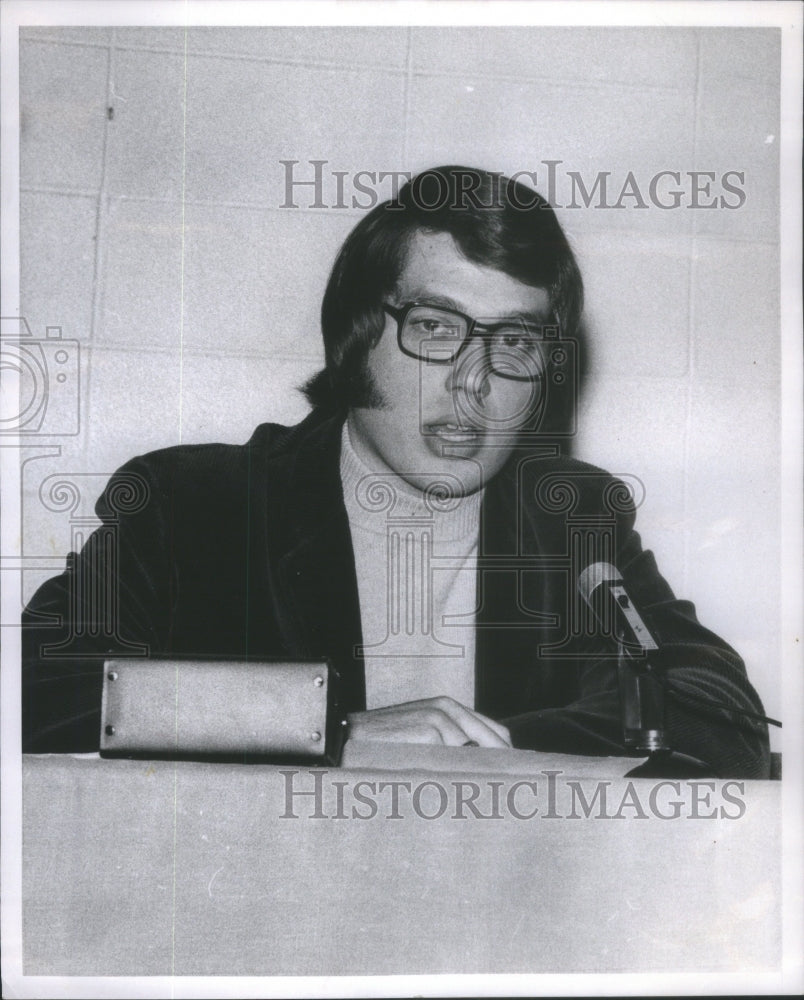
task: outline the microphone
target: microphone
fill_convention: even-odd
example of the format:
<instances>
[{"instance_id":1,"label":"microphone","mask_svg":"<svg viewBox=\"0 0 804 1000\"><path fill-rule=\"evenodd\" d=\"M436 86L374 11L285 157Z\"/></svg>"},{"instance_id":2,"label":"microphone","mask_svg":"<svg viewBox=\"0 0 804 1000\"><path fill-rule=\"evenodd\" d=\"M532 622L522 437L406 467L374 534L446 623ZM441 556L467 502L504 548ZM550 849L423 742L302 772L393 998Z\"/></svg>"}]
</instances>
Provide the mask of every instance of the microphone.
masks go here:
<instances>
[{"instance_id":1,"label":"microphone","mask_svg":"<svg viewBox=\"0 0 804 1000\"><path fill-rule=\"evenodd\" d=\"M617 640L618 656L618 677L621 721L625 746L635 752L645 752L651 755L669 750L665 737L664 691L661 679L651 665L649 654L659 650L659 646L630 597L621 574L614 565L603 561L588 566L579 574L578 587L580 595L596 617L604 635L611 635Z\"/></svg>"},{"instance_id":2,"label":"microphone","mask_svg":"<svg viewBox=\"0 0 804 1000\"><path fill-rule=\"evenodd\" d=\"M644 656L650 652L658 650L658 644L645 624L627 592L622 576L616 567L609 563L599 562L587 566L581 573L578 580L578 588L582 597L593 612L607 635L613 634L624 647L639 656Z\"/></svg>"}]
</instances>

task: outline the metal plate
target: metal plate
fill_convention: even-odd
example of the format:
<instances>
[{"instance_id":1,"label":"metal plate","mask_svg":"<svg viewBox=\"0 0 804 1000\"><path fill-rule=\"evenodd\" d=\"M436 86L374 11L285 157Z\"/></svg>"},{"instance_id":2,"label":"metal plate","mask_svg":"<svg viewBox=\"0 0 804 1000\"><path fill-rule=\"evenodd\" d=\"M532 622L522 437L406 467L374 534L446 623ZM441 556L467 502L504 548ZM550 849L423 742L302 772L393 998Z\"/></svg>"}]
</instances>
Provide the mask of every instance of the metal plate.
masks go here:
<instances>
[{"instance_id":1,"label":"metal plate","mask_svg":"<svg viewBox=\"0 0 804 1000\"><path fill-rule=\"evenodd\" d=\"M327 662L272 662L116 659L107 661L104 670L100 747L102 755L145 754L230 756L248 755L257 757L295 755L317 757L325 755L329 670Z\"/></svg>"}]
</instances>

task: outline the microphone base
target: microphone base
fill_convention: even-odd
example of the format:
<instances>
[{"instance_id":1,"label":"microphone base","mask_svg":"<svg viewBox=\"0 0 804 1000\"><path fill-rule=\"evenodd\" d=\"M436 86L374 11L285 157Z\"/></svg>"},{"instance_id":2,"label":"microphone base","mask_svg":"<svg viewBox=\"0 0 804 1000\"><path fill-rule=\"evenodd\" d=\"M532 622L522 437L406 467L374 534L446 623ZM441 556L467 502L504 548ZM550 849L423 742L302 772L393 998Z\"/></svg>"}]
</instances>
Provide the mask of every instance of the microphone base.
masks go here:
<instances>
[{"instance_id":1,"label":"microphone base","mask_svg":"<svg viewBox=\"0 0 804 1000\"><path fill-rule=\"evenodd\" d=\"M711 767L702 761L689 755L667 749L654 752L644 761L626 774L626 778L692 779L706 777L716 777Z\"/></svg>"},{"instance_id":2,"label":"microphone base","mask_svg":"<svg viewBox=\"0 0 804 1000\"><path fill-rule=\"evenodd\" d=\"M624 744L630 752L648 754L670 750L665 739L665 733L663 729L649 729L631 730L625 729L624 734Z\"/></svg>"}]
</instances>

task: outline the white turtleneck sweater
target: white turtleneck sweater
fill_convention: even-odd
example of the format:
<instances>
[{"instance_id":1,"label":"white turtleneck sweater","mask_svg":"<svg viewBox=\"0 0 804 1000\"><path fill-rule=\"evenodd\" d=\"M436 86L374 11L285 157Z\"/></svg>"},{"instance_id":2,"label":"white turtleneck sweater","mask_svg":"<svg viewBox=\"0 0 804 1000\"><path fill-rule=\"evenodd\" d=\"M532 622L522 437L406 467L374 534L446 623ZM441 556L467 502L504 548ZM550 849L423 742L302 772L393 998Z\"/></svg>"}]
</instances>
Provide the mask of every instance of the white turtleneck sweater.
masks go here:
<instances>
[{"instance_id":1,"label":"white turtleneck sweater","mask_svg":"<svg viewBox=\"0 0 804 1000\"><path fill-rule=\"evenodd\" d=\"M354 452L346 423L342 435L340 471L355 557L364 647L367 709L447 694L468 707L474 706L476 568L481 492L466 497L432 501L391 472L372 472Z\"/></svg>"}]
</instances>

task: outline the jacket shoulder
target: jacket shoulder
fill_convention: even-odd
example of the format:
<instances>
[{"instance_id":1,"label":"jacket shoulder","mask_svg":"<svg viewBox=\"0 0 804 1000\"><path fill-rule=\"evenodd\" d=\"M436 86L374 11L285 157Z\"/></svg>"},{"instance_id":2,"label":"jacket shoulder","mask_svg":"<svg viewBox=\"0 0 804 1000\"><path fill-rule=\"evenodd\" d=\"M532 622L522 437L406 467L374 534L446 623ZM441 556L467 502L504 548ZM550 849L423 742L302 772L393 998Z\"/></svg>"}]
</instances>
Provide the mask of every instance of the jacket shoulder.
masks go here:
<instances>
[{"instance_id":1,"label":"jacket shoulder","mask_svg":"<svg viewBox=\"0 0 804 1000\"><path fill-rule=\"evenodd\" d=\"M292 435L296 428L278 424L266 423L258 426L248 441L242 444L235 444L215 442L175 445L137 455L127 462L122 468L135 464L142 465L155 469L182 467L183 468L202 467L224 461L237 462L255 451L266 455L281 447Z\"/></svg>"},{"instance_id":2,"label":"jacket shoulder","mask_svg":"<svg viewBox=\"0 0 804 1000\"><path fill-rule=\"evenodd\" d=\"M541 455L537 453L527 454L517 461L524 464L536 474L564 474L579 478L590 477L617 478L607 470L588 462L563 454L555 454Z\"/></svg>"},{"instance_id":3,"label":"jacket shoulder","mask_svg":"<svg viewBox=\"0 0 804 1000\"><path fill-rule=\"evenodd\" d=\"M560 514L579 513L614 515L631 515L644 497L644 488L639 478L631 474L614 474L596 465L565 455L538 456L538 454L519 459L517 475L521 493L545 513Z\"/></svg>"},{"instance_id":4,"label":"jacket shoulder","mask_svg":"<svg viewBox=\"0 0 804 1000\"><path fill-rule=\"evenodd\" d=\"M99 517L123 513L135 513L155 498L188 499L194 503L213 504L228 496L232 497L247 488L258 468L263 470L272 455L283 451L296 428L266 423L257 427L248 442L240 444L212 443L177 445L141 454L130 459L112 475L96 507Z\"/></svg>"}]
</instances>

